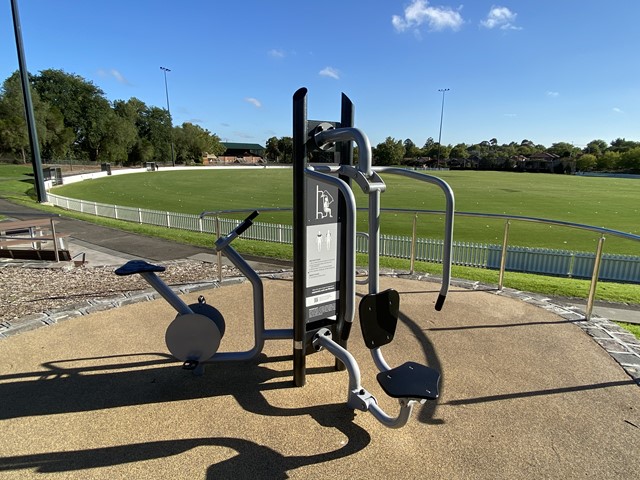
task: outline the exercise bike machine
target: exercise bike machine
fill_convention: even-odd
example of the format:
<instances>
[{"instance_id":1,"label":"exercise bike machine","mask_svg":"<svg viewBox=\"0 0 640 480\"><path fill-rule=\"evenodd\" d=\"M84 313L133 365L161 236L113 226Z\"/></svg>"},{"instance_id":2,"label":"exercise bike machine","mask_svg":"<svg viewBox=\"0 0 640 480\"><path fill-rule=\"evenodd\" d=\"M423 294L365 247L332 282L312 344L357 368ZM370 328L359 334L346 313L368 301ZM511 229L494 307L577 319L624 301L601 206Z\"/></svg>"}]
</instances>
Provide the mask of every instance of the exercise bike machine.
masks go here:
<instances>
[{"instance_id":1,"label":"exercise bike machine","mask_svg":"<svg viewBox=\"0 0 640 480\"><path fill-rule=\"evenodd\" d=\"M353 103L343 94L341 122L307 121L307 89L301 88L293 96L294 199L294 310L293 329L266 329L264 318L264 293L261 278L230 244L251 226L258 212L254 212L229 233L217 239L214 247L229 259L253 285L254 346L246 352L217 352L225 332L225 322L220 312L200 297L197 304L187 305L156 274L166 268L140 260L133 260L114 271L119 275L139 274L178 312L165 333L166 345L173 356L183 362L183 368L202 374L206 363L249 360L261 353L266 340L293 340L294 385L303 386L306 381L306 355L327 349L336 359L336 370L346 369L349 377L347 403L350 408L371 412L384 426L397 428L406 424L415 403L438 399L440 373L431 368L411 361L394 368L387 364L380 349L393 340L399 313L399 293L393 290L379 291L380 195L386 187L378 172L402 175L437 186L443 191L446 201L442 287L435 306L440 311L445 300L450 280L454 203L454 196L448 184L439 178L403 169L372 166L370 142L363 132L353 127ZM351 183L356 183L369 198L368 253L369 258L368 293L360 302L359 314L362 333L379 373L377 379L384 392L399 401L400 411L396 417L389 416L380 408L374 396L361 386L359 365L347 347L355 312L355 287L356 205ZM359 146L359 162L353 166L352 141ZM335 161L331 164L311 164L315 159L329 157Z\"/></svg>"}]
</instances>

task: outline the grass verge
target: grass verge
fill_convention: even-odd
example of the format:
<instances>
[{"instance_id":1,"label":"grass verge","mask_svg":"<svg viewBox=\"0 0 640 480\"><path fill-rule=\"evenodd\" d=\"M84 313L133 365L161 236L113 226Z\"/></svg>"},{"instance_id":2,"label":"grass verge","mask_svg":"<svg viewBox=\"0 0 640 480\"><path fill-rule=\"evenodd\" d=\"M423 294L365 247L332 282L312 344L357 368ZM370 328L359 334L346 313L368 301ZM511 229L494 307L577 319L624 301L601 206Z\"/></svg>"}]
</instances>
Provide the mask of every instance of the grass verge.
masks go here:
<instances>
[{"instance_id":1,"label":"grass verge","mask_svg":"<svg viewBox=\"0 0 640 480\"><path fill-rule=\"evenodd\" d=\"M25 197L19 198L13 196L12 201L17 201L31 207L113 228L149 236L154 236L182 243L208 248L212 248L215 240L210 234L143 225L68 211L56 207L40 205ZM512 272L505 272L504 285L509 288L552 296L576 298L587 298L589 290L590 281L586 280L562 278ZM234 242L234 246L241 254L288 260L293 258L292 246L288 245L239 239ZM599 282L596 296L598 300L629 304L640 304L640 285ZM460 266L453 266L452 272L453 277L494 285L498 283L498 271ZM381 267L408 271L410 267L409 260L381 257L380 262ZM416 261L415 272L439 275L442 270L442 265ZM358 265L366 265L366 256L358 255Z\"/></svg>"}]
</instances>

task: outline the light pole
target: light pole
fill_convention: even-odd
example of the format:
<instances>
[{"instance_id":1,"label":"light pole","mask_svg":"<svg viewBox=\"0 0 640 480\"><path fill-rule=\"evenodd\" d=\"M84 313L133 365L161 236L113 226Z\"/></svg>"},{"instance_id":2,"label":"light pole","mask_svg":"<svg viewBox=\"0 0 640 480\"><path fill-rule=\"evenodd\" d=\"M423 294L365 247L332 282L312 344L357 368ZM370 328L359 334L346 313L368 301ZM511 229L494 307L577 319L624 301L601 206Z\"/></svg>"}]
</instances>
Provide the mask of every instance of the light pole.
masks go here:
<instances>
[{"instance_id":1,"label":"light pole","mask_svg":"<svg viewBox=\"0 0 640 480\"><path fill-rule=\"evenodd\" d=\"M437 165L438 169L440 166L441 144L441 139L443 119L445 93L450 90L449 88L446 88L442 89L438 89L439 92L442 92L442 97L441 112L439 132L438 143L438 148Z\"/></svg>"},{"instance_id":2,"label":"light pole","mask_svg":"<svg viewBox=\"0 0 640 480\"><path fill-rule=\"evenodd\" d=\"M43 203L47 202L47 193L45 188L43 172L36 126L27 68L22 38L22 31L18 9L17 0L11 0L14 31L15 35L20 75L22 86L25 113L31 151L32 161L32 166L34 173L34 184L38 202Z\"/></svg>"},{"instance_id":3,"label":"light pole","mask_svg":"<svg viewBox=\"0 0 640 480\"><path fill-rule=\"evenodd\" d=\"M169 98L167 80L166 74L172 70L162 66L159 68L163 71L164 75L165 89L167 105L167 110L169 115L170 123L170 134L171 156L172 166L175 167L175 163L174 148L172 136L172 120L170 111Z\"/></svg>"}]
</instances>

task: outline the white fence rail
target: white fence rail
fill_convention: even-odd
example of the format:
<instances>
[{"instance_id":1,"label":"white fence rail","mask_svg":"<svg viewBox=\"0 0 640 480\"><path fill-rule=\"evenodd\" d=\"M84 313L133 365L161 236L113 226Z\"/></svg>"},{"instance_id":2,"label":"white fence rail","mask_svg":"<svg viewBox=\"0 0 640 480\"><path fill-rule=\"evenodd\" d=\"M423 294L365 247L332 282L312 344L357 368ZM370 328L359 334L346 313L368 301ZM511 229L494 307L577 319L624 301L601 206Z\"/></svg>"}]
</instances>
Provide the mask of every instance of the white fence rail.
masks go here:
<instances>
[{"instance_id":1,"label":"white fence rail","mask_svg":"<svg viewBox=\"0 0 640 480\"><path fill-rule=\"evenodd\" d=\"M65 209L93 215L138 223L212 234L216 233L215 218L196 215L111 205L68 198L48 193L49 202ZM590 253L527 247L509 246L507 250L506 263L506 270L511 271L577 278L591 278L595 261L595 254ZM452 259L454 264L473 267L496 269L500 269L501 251L502 247L498 245L463 242L454 242ZM640 283L640 257L610 254L603 254L599 276L600 280L634 283ZM288 244L292 244L292 226L257 222L242 236L247 239ZM380 251L383 256L407 259L411 258L412 237L407 236L381 235ZM443 245L442 240L417 238L415 248L415 260L442 263ZM227 234L241 222L238 220L219 217L220 234ZM367 253L367 238L358 235L357 242L357 252Z\"/></svg>"}]
</instances>

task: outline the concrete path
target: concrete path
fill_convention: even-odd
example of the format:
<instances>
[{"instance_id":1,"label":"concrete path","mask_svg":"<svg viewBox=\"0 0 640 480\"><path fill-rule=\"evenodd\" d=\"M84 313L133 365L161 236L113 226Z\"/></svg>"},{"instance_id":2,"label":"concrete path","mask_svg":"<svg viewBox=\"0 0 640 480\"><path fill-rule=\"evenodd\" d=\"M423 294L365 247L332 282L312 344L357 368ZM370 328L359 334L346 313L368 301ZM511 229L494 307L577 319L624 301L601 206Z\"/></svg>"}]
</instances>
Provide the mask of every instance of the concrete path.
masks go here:
<instances>
[{"instance_id":1,"label":"concrete path","mask_svg":"<svg viewBox=\"0 0 640 480\"><path fill-rule=\"evenodd\" d=\"M193 377L167 355L163 333L175 314L162 299L91 314L0 341L0 429L0 477L4 479L75 478L107 479L126 478L217 479L349 478L522 479L636 479L640 465L640 389L605 352L577 326L550 311L493 293L454 289L440 314L433 310L438 284L384 277L381 285L401 291L401 321L395 340L384 352L392 366L408 360L423 362L443 372L441 399L418 408L409 424L401 430L386 430L369 413L351 413L346 406L347 373L332 371L333 358L325 351L308 358L309 374L306 387L294 388L291 381L291 341L268 342L263 356L254 362L208 366L203 377ZM227 331L221 350L244 350L250 348L251 322L250 286L246 283L205 291L208 303L216 305L227 318ZM267 327L290 328L291 282L273 280L266 283ZM377 386L373 365L356 326L350 346L363 372L363 384L390 414L398 408ZM186 298L194 303L197 293Z\"/></svg>"},{"instance_id":2,"label":"concrete path","mask_svg":"<svg viewBox=\"0 0 640 480\"><path fill-rule=\"evenodd\" d=\"M175 314L163 300L144 302L82 316L0 340L0 478L169 478L173 479L264 478L440 478L444 479L585 478L635 479L640 468L640 390L633 379L587 333L597 338L599 325L580 321L580 315L517 292L502 296L492 292L455 288L440 314L433 310L438 284L383 277L381 285L401 291L401 321L395 341L384 350L388 362L394 366L410 359L427 364L443 372L441 399L418 408L409 424L401 430L386 430L369 413L353 413L346 408L347 374L331 371L332 356L325 351L310 357L308 383L303 389L291 386L291 341L271 341L257 361L209 366L203 377L193 377L168 355L163 334ZM61 231L69 232L78 248L111 261L142 257L155 262L210 254L209 250L133 235L71 219L61 219ZM209 303L221 309L228 323L221 350L247 350L251 343L251 287L245 283L203 292ZM291 327L291 283L284 280L266 281L266 311L268 328ZM373 364L356 326L350 346L362 369L363 384L390 414L398 408L377 386ZM200 292L186 295L187 302L195 302ZM30 212L12 211L15 219ZM0 212L7 212L6 202L0 201Z\"/></svg>"}]
</instances>

